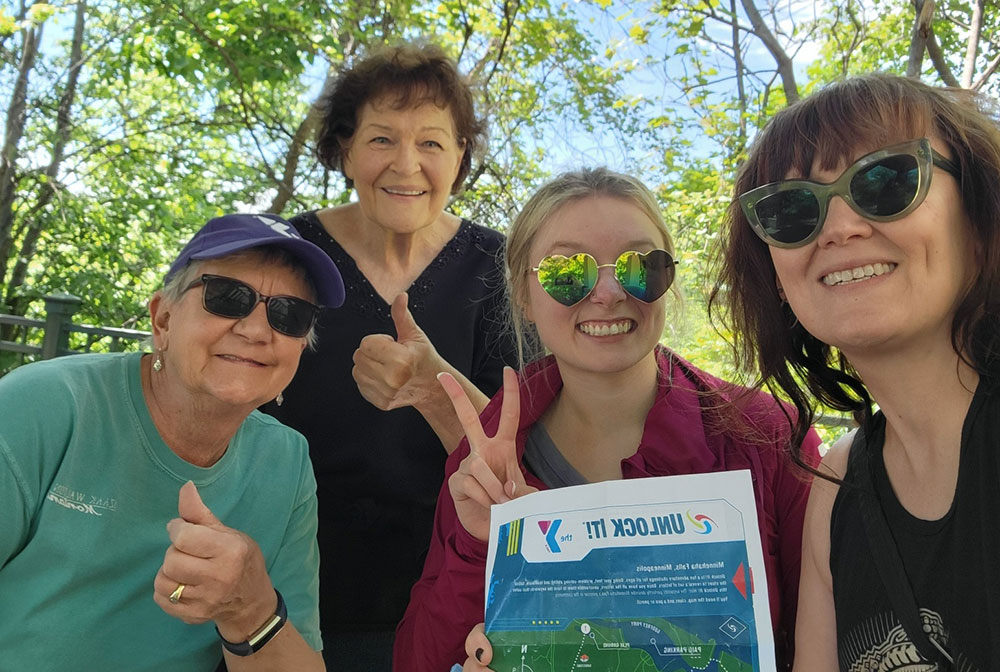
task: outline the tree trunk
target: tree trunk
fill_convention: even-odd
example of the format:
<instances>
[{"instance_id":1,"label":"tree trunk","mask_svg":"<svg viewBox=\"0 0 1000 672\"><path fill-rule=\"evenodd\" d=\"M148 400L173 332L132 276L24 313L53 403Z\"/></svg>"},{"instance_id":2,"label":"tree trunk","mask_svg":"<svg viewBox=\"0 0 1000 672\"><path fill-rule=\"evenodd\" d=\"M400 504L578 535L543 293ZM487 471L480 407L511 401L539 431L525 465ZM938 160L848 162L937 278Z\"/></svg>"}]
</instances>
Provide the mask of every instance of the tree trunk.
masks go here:
<instances>
[{"instance_id":1,"label":"tree trunk","mask_svg":"<svg viewBox=\"0 0 1000 672\"><path fill-rule=\"evenodd\" d=\"M298 166L299 160L307 142L322 120L322 111L317 100L311 105L306 117L297 128L285 157L282 177L277 186L278 191L270 205L268 211L277 214L281 214L287 203L294 195L294 181ZM321 96L327 91L336 75L335 70L331 67L327 74L322 90Z\"/></svg>"},{"instance_id":2,"label":"tree trunk","mask_svg":"<svg viewBox=\"0 0 1000 672\"><path fill-rule=\"evenodd\" d=\"M775 60L778 73L781 78L787 103L791 104L799 100L799 94L794 74L794 70L792 61L764 21L754 4L753 0L742 0L742 5L751 23L754 32L763 43Z\"/></svg>"},{"instance_id":3,"label":"tree trunk","mask_svg":"<svg viewBox=\"0 0 1000 672\"><path fill-rule=\"evenodd\" d=\"M906 73L907 77L916 78L920 77L924 52L926 48L931 22L935 7L935 0L915 0L915 18L912 32Z\"/></svg>"},{"instance_id":4,"label":"tree trunk","mask_svg":"<svg viewBox=\"0 0 1000 672\"><path fill-rule=\"evenodd\" d=\"M953 74L944 54L936 40L932 28L927 38L926 45L927 52L935 69L947 86L958 88L962 86L958 80Z\"/></svg>"},{"instance_id":5,"label":"tree trunk","mask_svg":"<svg viewBox=\"0 0 1000 672\"><path fill-rule=\"evenodd\" d=\"M982 29L984 9L984 0L973 0L972 5L972 16L970 24L969 37L961 81L962 88L970 88L973 83L973 79L975 72L975 62L978 54L979 44Z\"/></svg>"},{"instance_id":6,"label":"tree trunk","mask_svg":"<svg viewBox=\"0 0 1000 672\"><path fill-rule=\"evenodd\" d=\"M738 146L734 152L742 152L746 145L746 137L747 133L746 120L747 103L743 75L743 63L739 37L739 24L736 20L737 13L736 0L730 0L730 10L733 17L732 30L733 55L739 107L738 111L739 115L738 127L739 131Z\"/></svg>"},{"instance_id":7,"label":"tree trunk","mask_svg":"<svg viewBox=\"0 0 1000 672\"><path fill-rule=\"evenodd\" d=\"M46 180L41 186L37 202L25 216L27 231L24 237L19 255L6 290L5 303L16 313L18 307L14 300L15 294L26 278L29 261L34 257L45 220L44 211L56 193L59 170L72 129L71 112L83 63L83 45L86 10L86 0L78 0L66 87L61 97L57 110L57 118L55 138L50 160L45 172Z\"/></svg>"},{"instance_id":8,"label":"tree trunk","mask_svg":"<svg viewBox=\"0 0 1000 672\"><path fill-rule=\"evenodd\" d=\"M11 248L11 232L13 224L13 204L16 197L16 182L18 146L23 135L26 122L27 85L30 73L33 68L42 31L42 25L24 30L23 42L20 63L6 118L6 128L3 146L0 150L0 286L6 276L6 270Z\"/></svg>"}]
</instances>

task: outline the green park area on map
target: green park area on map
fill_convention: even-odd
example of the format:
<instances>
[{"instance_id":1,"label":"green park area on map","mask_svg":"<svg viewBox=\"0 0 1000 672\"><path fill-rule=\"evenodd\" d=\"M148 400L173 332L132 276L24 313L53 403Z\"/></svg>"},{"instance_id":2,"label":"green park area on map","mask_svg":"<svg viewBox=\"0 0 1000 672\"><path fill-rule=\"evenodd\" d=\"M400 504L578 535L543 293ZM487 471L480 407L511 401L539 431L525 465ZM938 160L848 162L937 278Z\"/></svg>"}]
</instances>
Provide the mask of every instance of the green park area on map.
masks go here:
<instances>
[{"instance_id":1,"label":"green park area on map","mask_svg":"<svg viewBox=\"0 0 1000 672\"><path fill-rule=\"evenodd\" d=\"M663 619L645 618L641 619L579 619L571 621L564 630L536 629L528 631L502 631L489 634L495 655L490 667L497 672L677 672L685 671L754 672L751 662L740 659L725 647L719 646L714 639L705 641Z\"/></svg>"}]
</instances>

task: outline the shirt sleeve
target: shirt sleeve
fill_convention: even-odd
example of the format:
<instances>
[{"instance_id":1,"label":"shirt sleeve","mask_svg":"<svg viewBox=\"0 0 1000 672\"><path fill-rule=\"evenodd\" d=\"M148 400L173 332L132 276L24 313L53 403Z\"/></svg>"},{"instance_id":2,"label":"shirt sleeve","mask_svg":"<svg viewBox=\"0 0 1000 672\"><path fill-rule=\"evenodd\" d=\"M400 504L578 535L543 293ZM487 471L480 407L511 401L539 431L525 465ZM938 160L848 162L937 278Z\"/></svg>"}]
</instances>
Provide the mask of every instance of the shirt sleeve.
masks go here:
<instances>
[{"instance_id":1,"label":"shirt sleeve","mask_svg":"<svg viewBox=\"0 0 1000 672\"><path fill-rule=\"evenodd\" d=\"M54 469L67 443L72 422L62 410L68 405L60 387L39 369L29 363L0 378L0 404L3 420L0 424L0 504L3 512L0 516L0 570L27 544L34 515L40 504L43 490L48 480L44 475Z\"/></svg>"},{"instance_id":2,"label":"shirt sleeve","mask_svg":"<svg viewBox=\"0 0 1000 672\"><path fill-rule=\"evenodd\" d=\"M484 620L484 593L487 544L472 537L458 519L448 485L448 479L468 452L468 443L465 439L449 458L446 467L446 477L438 498L430 547L421 577L412 589L409 605L396 631L393 672L427 672L446 669L465 660L464 640L474 626Z\"/></svg>"},{"instance_id":3,"label":"shirt sleeve","mask_svg":"<svg viewBox=\"0 0 1000 672\"><path fill-rule=\"evenodd\" d=\"M29 505L30 497L26 479L14 460L12 451L1 434L0 437L0 491L2 498L3 514L0 518L0 570L19 552L26 542L31 522L31 512L35 507ZM0 407L4 404L0 397Z\"/></svg>"},{"instance_id":4,"label":"shirt sleeve","mask_svg":"<svg viewBox=\"0 0 1000 672\"><path fill-rule=\"evenodd\" d=\"M284 597L288 611L289 620L307 643L316 651L323 649L319 623L319 554L317 538L318 525L317 510L316 483L309 460L305 457L298 495L277 555L269 568L269 575L274 586ZM304 448L301 454L308 455Z\"/></svg>"}]
</instances>

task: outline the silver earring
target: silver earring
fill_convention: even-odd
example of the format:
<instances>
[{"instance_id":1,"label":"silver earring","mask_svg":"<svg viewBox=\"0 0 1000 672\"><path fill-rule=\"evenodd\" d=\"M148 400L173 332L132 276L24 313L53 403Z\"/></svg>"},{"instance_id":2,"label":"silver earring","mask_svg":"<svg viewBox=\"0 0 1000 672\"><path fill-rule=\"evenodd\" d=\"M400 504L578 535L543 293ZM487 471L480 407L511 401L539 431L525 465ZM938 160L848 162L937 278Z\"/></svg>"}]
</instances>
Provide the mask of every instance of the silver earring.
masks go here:
<instances>
[{"instance_id":1,"label":"silver earring","mask_svg":"<svg viewBox=\"0 0 1000 672\"><path fill-rule=\"evenodd\" d=\"M160 354L158 350L155 355L154 360L152 364L153 371L159 372L163 369L163 365Z\"/></svg>"},{"instance_id":2,"label":"silver earring","mask_svg":"<svg viewBox=\"0 0 1000 672\"><path fill-rule=\"evenodd\" d=\"M275 399L275 401L276 405L280 407L283 404L284 400L283 393L279 392Z\"/></svg>"}]
</instances>

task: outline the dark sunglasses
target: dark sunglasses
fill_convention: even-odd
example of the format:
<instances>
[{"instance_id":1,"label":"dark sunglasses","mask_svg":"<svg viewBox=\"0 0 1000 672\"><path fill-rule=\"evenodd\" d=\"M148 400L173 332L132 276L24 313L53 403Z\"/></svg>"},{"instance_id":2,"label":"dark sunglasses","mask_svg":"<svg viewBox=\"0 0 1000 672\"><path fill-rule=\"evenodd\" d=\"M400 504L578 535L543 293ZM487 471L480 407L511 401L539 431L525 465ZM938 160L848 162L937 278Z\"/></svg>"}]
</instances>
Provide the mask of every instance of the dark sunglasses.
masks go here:
<instances>
[{"instance_id":1,"label":"dark sunglasses","mask_svg":"<svg viewBox=\"0 0 1000 672\"><path fill-rule=\"evenodd\" d=\"M596 285L600 268L613 267L615 277L627 293L643 302L649 303L655 301L667 291L674 279L676 261L664 250L656 249L644 254L633 251L627 251L621 254L613 264L599 265L589 253L578 253L570 256L552 255L544 257L532 271L537 273L538 281L545 292L561 304L571 306L586 298L593 290Z\"/></svg>"},{"instance_id":2,"label":"dark sunglasses","mask_svg":"<svg viewBox=\"0 0 1000 672\"><path fill-rule=\"evenodd\" d=\"M739 197L740 205L755 233L769 245L782 248L794 248L806 245L819 235L825 220L829 203L833 196L840 196L856 213L873 221L886 222L905 217L918 207L927 196L934 165L957 178L961 176L955 164L932 149L928 139L922 138L888 147L866 155L847 168L835 182L823 183L802 179L778 181L752 189Z\"/></svg>"},{"instance_id":3,"label":"dark sunglasses","mask_svg":"<svg viewBox=\"0 0 1000 672\"><path fill-rule=\"evenodd\" d=\"M185 292L197 286L203 286L203 307L209 313L226 318L238 319L248 317L259 303L265 303L267 320L272 329L282 334L293 337L302 337L306 336L316 320L319 310L317 306L301 298L290 296L265 296L246 283L229 277L209 274L205 274L185 288Z\"/></svg>"}]
</instances>

